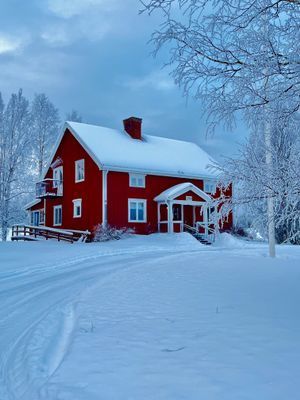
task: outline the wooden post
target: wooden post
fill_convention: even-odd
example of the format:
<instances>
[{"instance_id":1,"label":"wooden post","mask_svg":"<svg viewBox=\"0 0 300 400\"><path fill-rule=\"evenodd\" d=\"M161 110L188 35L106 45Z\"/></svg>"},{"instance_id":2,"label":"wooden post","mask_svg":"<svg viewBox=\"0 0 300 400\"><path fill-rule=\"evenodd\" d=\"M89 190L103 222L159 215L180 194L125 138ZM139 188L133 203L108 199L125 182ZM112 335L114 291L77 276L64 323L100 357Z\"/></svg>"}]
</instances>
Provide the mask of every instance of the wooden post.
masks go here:
<instances>
[{"instance_id":1,"label":"wooden post","mask_svg":"<svg viewBox=\"0 0 300 400\"><path fill-rule=\"evenodd\" d=\"M161 205L162 204L158 202L158 208L157 212L158 212L157 216L158 220L158 232L160 232L160 228L161 214L160 209Z\"/></svg>"},{"instance_id":2,"label":"wooden post","mask_svg":"<svg viewBox=\"0 0 300 400\"><path fill-rule=\"evenodd\" d=\"M204 204L203 207L203 221L205 225L205 236L209 235L208 234L208 230L209 220L208 208L206 204Z\"/></svg>"},{"instance_id":3,"label":"wooden post","mask_svg":"<svg viewBox=\"0 0 300 400\"><path fill-rule=\"evenodd\" d=\"M193 227L195 227L196 221L196 211L195 213L196 209L196 206L192 206L193 208Z\"/></svg>"},{"instance_id":4,"label":"wooden post","mask_svg":"<svg viewBox=\"0 0 300 400\"><path fill-rule=\"evenodd\" d=\"M181 222L182 220L181 225L181 232L185 231L184 230L184 206L185 205L181 204Z\"/></svg>"},{"instance_id":5,"label":"wooden post","mask_svg":"<svg viewBox=\"0 0 300 400\"><path fill-rule=\"evenodd\" d=\"M173 204L170 200L168 203L168 233L173 233L174 229L173 224Z\"/></svg>"}]
</instances>

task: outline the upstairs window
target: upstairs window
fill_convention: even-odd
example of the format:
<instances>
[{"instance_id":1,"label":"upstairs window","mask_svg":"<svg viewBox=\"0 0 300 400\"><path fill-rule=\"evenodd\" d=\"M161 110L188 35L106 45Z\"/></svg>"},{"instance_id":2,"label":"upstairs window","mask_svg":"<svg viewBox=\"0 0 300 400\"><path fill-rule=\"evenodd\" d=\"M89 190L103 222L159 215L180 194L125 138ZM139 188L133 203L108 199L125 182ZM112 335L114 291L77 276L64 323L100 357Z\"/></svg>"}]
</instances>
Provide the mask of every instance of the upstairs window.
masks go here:
<instances>
[{"instance_id":1,"label":"upstairs window","mask_svg":"<svg viewBox=\"0 0 300 400\"><path fill-rule=\"evenodd\" d=\"M53 224L54 226L58 226L62 225L62 206L60 205L58 206L54 206L53 209Z\"/></svg>"},{"instance_id":2,"label":"upstairs window","mask_svg":"<svg viewBox=\"0 0 300 400\"><path fill-rule=\"evenodd\" d=\"M145 187L145 175L139 174L130 174L129 177L129 181L130 187L146 188Z\"/></svg>"},{"instance_id":3,"label":"upstairs window","mask_svg":"<svg viewBox=\"0 0 300 400\"><path fill-rule=\"evenodd\" d=\"M216 183L212 181L205 181L204 184L204 191L207 193L214 194L216 191Z\"/></svg>"},{"instance_id":4,"label":"upstairs window","mask_svg":"<svg viewBox=\"0 0 300 400\"><path fill-rule=\"evenodd\" d=\"M82 199L76 199L74 200L73 201L73 217L76 218L80 218L82 215Z\"/></svg>"},{"instance_id":5,"label":"upstairs window","mask_svg":"<svg viewBox=\"0 0 300 400\"><path fill-rule=\"evenodd\" d=\"M128 221L131 222L146 222L146 200L138 199L129 199L128 204Z\"/></svg>"},{"instance_id":6,"label":"upstairs window","mask_svg":"<svg viewBox=\"0 0 300 400\"><path fill-rule=\"evenodd\" d=\"M85 166L84 159L80 159L80 160L75 161L75 182L81 182L85 180Z\"/></svg>"},{"instance_id":7,"label":"upstairs window","mask_svg":"<svg viewBox=\"0 0 300 400\"><path fill-rule=\"evenodd\" d=\"M63 178L63 167L61 166L53 169L53 188L60 188L62 186Z\"/></svg>"}]
</instances>

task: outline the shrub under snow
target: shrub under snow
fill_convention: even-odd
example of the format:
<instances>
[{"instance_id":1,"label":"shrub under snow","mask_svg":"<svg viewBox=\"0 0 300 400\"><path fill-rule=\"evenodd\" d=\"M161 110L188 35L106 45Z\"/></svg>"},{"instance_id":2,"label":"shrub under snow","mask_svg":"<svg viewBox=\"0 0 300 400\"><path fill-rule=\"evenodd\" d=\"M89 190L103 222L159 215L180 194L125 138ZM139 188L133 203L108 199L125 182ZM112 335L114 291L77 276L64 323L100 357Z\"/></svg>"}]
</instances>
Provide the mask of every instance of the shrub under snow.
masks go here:
<instances>
[{"instance_id":1,"label":"shrub under snow","mask_svg":"<svg viewBox=\"0 0 300 400\"><path fill-rule=\"evenodd\" d=\"M93 233L93 241L96 242L103 242L111 240L118 240L127 236L134 233L134 230L129 228L123 227L125 228L118 228L107 225L108 226L104 226L101 224L99 224L95 226Z\"/></svg>"}]
</instances>

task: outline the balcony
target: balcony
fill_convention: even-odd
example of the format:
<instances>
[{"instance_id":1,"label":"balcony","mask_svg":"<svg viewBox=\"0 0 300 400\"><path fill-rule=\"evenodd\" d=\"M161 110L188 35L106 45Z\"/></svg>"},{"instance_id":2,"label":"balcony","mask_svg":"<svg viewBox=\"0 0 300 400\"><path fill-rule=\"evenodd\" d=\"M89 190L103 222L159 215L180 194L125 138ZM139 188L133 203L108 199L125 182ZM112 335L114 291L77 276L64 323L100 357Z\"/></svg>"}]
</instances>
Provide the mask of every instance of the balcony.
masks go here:
<instances>
[{"instance_id":1,"label":"balcony","mask_svg":"<svg viewBox=\"0 0 300 400\"><path fill-rule=\"evenodd\" d=\"M63 181L48 178L36 183L36 197L39 198L54 198L61 197L63 194Z\"/></svg>"}]
</instances>

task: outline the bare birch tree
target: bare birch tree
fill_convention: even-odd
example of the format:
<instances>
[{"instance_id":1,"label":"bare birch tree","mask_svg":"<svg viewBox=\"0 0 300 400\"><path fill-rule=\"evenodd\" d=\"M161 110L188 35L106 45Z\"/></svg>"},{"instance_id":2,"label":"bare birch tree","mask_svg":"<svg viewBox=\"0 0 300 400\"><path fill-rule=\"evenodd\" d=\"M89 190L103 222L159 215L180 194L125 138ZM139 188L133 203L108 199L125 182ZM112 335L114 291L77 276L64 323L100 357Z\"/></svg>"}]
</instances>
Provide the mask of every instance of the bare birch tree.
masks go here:
<instances>
[{"instance_id":1,"label":"bare birch tree","mask_svg":"<svg viewBox=\"0 0 300 400\"><path fill-rule=\"evenodd\" d=\"M0 160L1 164L0 171L0 225L2 240L6 241L8 229L10 222L10 214L12 201L23 193L27 191L25 182L22 180L26 174L27 164L23 161L28 157L29 151L29 142L30 138L29 131L29 102L23 95L21 90L16 94L12 95L6 107L5 108L1 99L0 112Z\"/></svg>"},{"instance_id":2,"label":"bare birch tree","mask_svg":"<svg viewBox=\"0 0 300 400\"><path fill-rule=\"evenodd\" d=\"M37 170L39 179L41 176L47 160L49 152L59 132L59 125L60 121L58 109L54 106L45 94L41 93L42 94L36 94L33 100L31 108L31 132L33 151L33 157L34 161L37 165Z\"/></svg>"},{"instance_id":3,"label":"bare birch tree","mask_svg":"<svg viewBox=\"0 0 300 400\"><path fill-rule=\"evenodd\" d=\"M66 121L77 122L81 123L82 122L82 118L80 114L75 110L73 109L71 112L67 113L66 117Z\"/></svg>"},{"instance_id":4,"label":"bare birch tree","mask_svg":"<svg viewBox=\"0 0 300 400\"><path fill-rule=\"evenodd\" d=\"M254 127L246 144L241 147L239 156L232 158L227 158L223 164L215 167L221 172L222 184L226 187L230 182L234 183L236 189L233 198L223 198L224 214L237 205L242 206L247 215L251 217L252 226L260 232L263 236L267 236L268 218L267 219L268 198L272 199L274 206L274 225L276 229L276 237L278 242L300 243L300 160L299 156L300 150L300 127L297 121L291 120L289 125L272 127L275 132L270 143L266 142L263 128L259 126L264 123L258 121L256 126ZM273 164L272 170L270 170L266 156L271 153Z\"/></svg>"}]
</instances>

